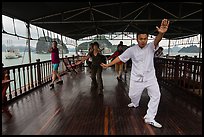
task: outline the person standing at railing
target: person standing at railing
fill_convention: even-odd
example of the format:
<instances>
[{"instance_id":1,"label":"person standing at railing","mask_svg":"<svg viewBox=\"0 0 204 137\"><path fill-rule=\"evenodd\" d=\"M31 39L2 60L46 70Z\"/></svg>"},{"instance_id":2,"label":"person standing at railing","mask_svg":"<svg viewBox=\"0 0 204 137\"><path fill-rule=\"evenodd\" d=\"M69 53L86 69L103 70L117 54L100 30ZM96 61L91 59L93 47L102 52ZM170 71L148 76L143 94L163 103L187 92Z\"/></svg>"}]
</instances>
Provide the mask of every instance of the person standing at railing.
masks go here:
<instances>
[{"instance_id":1,"label":"person standing at railing","mask_svg":"<svg viewBox=\"0 0 204 137\"><path fill-rule=\"evenodd\" d=\"M49 51L51 54L52 70L53 68L52 73L52 81L50 85L50 88L53 89L54 87L54 82L56 79L57 76L58 80L56 83L58 84L62 84L63 82L63 81L59 73L58 72L59 65L60 61L59 56L59 49L57 47L57 43L58 42L54 41L52 42L52 46L49 50Z\"/></svg>"},{"instance_id":2,"label":"person standing at railing","mask_svg":"<svg viewBox=\"0 0 204 137\"><path fill-rule=\"evenodd\" d=\"M163 19L161 23L160 27L156 27L158 32L158 34L155 38L153 42L147 43L148 39L148 33L145 32L141 32L137 33L137 40L138 44L129 48L119 56L111 62L107 64L102 63L101 65L104 69L105 68L109 67L121 61L126 62L130 59L132 59L132 65L130 81L129 92L129 96L131 100L131 103L127 105L129 106L127 107L138 107L141 96L144 89L147 89L148 94L150 98L146 115L145 114L144 119L145 123L152 125L158 128L161 128L162 126L161 124L155 121L155 116L156 116L160 100L161 95L159 86L156 75L155 76L154 59L154 54L158 47L159 42L161 41L163 36L167 30L169 25L169 21L167 19Z\"/></svg>"}]
</instances>

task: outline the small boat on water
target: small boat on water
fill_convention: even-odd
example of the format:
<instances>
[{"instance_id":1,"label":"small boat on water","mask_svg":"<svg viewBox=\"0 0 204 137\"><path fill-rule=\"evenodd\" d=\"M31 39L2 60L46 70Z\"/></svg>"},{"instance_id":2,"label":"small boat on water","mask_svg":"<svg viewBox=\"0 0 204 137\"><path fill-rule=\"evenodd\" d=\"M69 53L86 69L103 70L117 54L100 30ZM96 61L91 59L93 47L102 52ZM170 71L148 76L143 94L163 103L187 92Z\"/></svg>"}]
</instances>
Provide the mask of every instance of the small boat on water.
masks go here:
<instances>
[{"instance_id":1,"label":"small boat on water","mask_svg":"<svg viewBox=\"0 0 204 137\"><path fill-rule=\"evenodd\" d=\"M5 58L8 59L15 59L23 57L22 56L19 51L20 50L14 49L7 49L5 54Z\"/></svg>"}]
</instances>

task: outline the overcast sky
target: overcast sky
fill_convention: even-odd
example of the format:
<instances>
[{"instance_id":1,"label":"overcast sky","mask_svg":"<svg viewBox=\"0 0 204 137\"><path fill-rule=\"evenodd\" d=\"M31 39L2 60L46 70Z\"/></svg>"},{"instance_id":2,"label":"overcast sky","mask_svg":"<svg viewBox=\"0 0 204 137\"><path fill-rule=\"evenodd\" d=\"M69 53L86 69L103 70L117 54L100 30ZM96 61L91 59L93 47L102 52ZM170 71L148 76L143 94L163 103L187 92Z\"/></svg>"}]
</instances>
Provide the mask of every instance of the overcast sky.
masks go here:
<instances>
[{"instance_id":1,"label":"overcast sky","mask_svg":"<svg viewBox=\"0 0 204 137\"><path fill-rule=\"evenodd\" d=\"M15 30L16 32L16 34L22 36L26 37L27 32L26 32L27 30L25 26L25 23L19 20L14 19L14 25L13 23L13 19L9 17L5 16L2 15L3 28L5 31L10 33L15 34ZM2 34L2 44L8 45L21 46L26 46L26 39L15 37L17 36L6 35L8 34ZM42 29L43 28L40 28L36 29L36 26L31 25L31 30L30 28L31 33L31 37L35 39L38 39L38 34L40 38L41 37L43 36ZM178 41L171 41L171 45L173 45L181 43L186 43L189 41L195 41L195 42L199 41L200 36L196 36L196 37L190 39L186 39ZM71 45L67 45L67 47L73 47L72 44L76 44L75 40L74 40L70 38L65 39L63 36L63 42L66 43L65 41ZM168 40L163 39L160 43L160 47L161 46L165 48L168 47ZM119 44L120 40L108 40L114 45L115 45ZM123 40L123 43L128 46L131 45L131 41L132 40ZM31 40L31 45L32 47L36 47L37 40ZM77 44L79 44L86 41L78 41ZM136 40L133 40L132 43L136 44L137 43ZM120 35L116 38L120 39L123 37ZM45 30L45 34L47 35L47 30ZM60 38L60 36L58 33L58 37ZM152 41L153 40L149 40L148 42ZM15 24L15 28L14 30L14 26ZM49 33L50 35L50 30ZM56 33L55 36L57 35ZM124 36L123 38L125 38ZM128 38L127 36L126 38ZM53 36L53 33L52 34Z\"/></svg>"}]
</instances>

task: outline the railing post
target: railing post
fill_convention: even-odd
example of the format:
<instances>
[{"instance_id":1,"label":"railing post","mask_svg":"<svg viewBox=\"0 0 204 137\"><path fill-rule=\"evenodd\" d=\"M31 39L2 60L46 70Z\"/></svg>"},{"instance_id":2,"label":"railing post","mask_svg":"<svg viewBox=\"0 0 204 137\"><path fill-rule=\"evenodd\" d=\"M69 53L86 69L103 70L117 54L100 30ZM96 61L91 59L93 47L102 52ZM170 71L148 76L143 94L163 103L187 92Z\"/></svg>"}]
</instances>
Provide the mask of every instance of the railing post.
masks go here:
<instances>
[{"instance_id":1,"label":"railing post","mask_svg":"<svg viewBox=\"0 0 204 137\"><path fill-rule=\"evenodd\" d=\"M31 64L30 69L31 81L31 88L35 87L34 86L33 81L33 75L32 66Z\"/></svg>"},{"instance_id":2,"label":"railing post","mask_svg":"<svg viewBox=\"0 0 204 137\"><path fill-rule=\"evenodd\" d=\"M175 84L178 84L179 72L179 64L180 56L179 55L175 57L175 73L174 74Z\"/></svg>"},{"instance_id":3,"label":"railing post","mask_svg":"<svg viewBox=\"0 0 204 137\"><path fill-rule=\"evenodd\" d=\"M188 56L186 54L184 57L184 60L188 60Z\"/></svg>"},{"instance_id":4,"label":"railing post","mask_svg":"<svg viewBox=\"0 0 204 137\"><path fill-rule=\"evenodd\" d=\"M193 60L198 61L198 59L196 55L195 55Z\"/></svg>"},{"instance_id":5,"label":"railing post","mask_svg":"<svg viewBox=\"0 0 204 137\"><path fill-rule=\"evenodd\" d=\"M37 65L37 73L38 81L38 85L41 85L41 76L40 63L40 59L36 59Z\"/></svg>"}]
</instances>

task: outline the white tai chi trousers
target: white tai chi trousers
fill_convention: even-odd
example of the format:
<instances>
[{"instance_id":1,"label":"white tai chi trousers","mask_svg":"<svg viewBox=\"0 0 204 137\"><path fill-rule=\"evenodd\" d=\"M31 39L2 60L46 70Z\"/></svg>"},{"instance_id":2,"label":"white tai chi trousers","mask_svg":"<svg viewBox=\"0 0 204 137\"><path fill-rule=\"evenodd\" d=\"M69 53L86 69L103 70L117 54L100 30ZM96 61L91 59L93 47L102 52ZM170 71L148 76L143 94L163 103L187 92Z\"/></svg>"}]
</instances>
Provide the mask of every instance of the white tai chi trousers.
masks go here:
<instances>
[{"instance_id":1,"label":"white tai chi trousers","mask_svg":"<svg viewBox=\"0 0 204 137\"><path fill-rule=\"evenodd\" d=\"M145 88L147 88L147 92L150 99L148 103L148 107L147 112L144 118L149 121L155 120L154 119L157 113L158 107L160 101L160 97L161 95L159 86L157 80L157 78L155 78L148 81L143 82L133 81L135 80L130 80L129 95L130 98L132 103L134 103L137 107L139 104L139 103L142 93Z\"/></svg>"}]
</instances>

